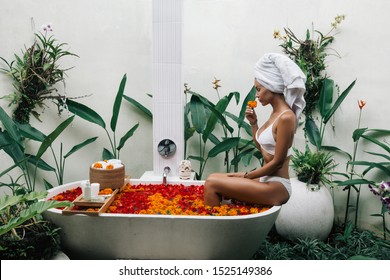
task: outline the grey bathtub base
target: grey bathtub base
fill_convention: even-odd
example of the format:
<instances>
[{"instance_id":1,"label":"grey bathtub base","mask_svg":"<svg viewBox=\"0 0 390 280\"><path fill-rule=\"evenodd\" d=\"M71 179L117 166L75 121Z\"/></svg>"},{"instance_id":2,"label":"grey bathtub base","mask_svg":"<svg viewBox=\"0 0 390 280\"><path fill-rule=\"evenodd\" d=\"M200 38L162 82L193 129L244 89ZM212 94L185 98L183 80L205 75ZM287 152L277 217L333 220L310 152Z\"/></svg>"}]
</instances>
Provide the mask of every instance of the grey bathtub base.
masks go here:
<instances>
[{"instance_id":1,"label":"grey bathtub base","mask_svg":"<svg viewBox=\"0 0 390 280\"><path fill-rule=\"evenodd\" d=\"M104 213L99 216L89 216L81 214L69 215L62 215L61 210L51 209L44 213L44 217L61 227L61 242L62 250L72 259L181 259L186 260L229 259L250 259L264 240L275 222L281 208L280 206L274 206L268 210L258 214L228 217L216 216L191 216L157 215L113 214ZM47 199L67 189L75 187L81 182L74 182L54 188L50 190ZM135 184L139 181L134 180L131 184ZM197 185L203 182L197 180Z\"/></svg>"},{"instance_id":2,"label":"grey bathtub base","mask_svg":"<svg viewBox=\"0 0 390 280\"><path fill-rule=\"evenodd\" d=\"M254 218L244 219L199 219L176 217L169 218L165 217L136 217L102 216L98 217L81 215L66 216L62 215L54 217L52 213L47 212L44 217L53 221L62 228L62 244L64 252L72 259L190 259L194 260L217 259L250 259L259 247L273 225L279 210L259 219Z\"/></svg>"}]
</instances>

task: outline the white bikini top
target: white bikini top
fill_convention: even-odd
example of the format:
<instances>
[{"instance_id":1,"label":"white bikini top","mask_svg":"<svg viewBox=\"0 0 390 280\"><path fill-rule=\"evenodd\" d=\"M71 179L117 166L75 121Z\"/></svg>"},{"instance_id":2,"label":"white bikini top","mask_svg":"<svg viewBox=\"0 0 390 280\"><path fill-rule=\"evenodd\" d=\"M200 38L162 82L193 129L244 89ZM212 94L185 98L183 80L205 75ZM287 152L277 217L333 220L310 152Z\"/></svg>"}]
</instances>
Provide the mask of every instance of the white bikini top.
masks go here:
<instances>
[{"instance_id":1,"label":"white bikini top","mask_svg":"<svg viewBox=\"0 0 390 280\"><path fill-rule=\"evenodd\" d=\"M271 155L275 155L275 148L276 142L273 136L272 129L273 131L273 126L274 124L282 114L290 110L286 110L281 113L277 117L271 125L269 125L259 136L258 132L260 129L256 132L256 139L259 144L260 144L261 148ZM287 152L287 156L290 156L292 153L292 148L289 148Z\"/></svg>"}]
</instances>

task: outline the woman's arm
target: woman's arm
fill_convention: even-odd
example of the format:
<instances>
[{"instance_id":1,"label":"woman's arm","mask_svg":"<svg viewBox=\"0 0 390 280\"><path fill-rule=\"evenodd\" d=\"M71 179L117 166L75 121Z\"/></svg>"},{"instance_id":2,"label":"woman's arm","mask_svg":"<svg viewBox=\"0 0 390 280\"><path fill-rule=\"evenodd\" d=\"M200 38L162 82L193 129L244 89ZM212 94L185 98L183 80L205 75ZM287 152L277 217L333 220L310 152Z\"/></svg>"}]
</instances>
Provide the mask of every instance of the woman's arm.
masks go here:
<instances>
[{"instance_id":1,"label":"woman's arm","mask_svg":"<svg viewBox=\"0 0 390 280\"><path fill-rule=\"evenodd\" d=\"M267 162L261 167L257 169L247 173L246 177L251 179L274 174L278 170L282 167L284 163L287 156L288 149L291 147L295 131L295 124L296 120L293 112L284 114L279 118L276 128L276 137L275 154L272 159Z\"/></svg>"}]
</instances>

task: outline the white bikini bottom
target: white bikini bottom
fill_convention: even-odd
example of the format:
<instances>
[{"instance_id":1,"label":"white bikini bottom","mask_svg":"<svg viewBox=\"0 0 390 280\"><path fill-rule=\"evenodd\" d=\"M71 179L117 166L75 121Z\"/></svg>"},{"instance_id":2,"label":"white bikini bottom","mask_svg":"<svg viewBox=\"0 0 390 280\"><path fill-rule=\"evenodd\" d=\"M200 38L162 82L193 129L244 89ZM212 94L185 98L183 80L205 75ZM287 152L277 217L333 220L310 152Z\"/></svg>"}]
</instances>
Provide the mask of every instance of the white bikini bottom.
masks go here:
<instances>
[{"instance_id":1,"label":"white bikini bottom","mask_svg":"<svg viewBox=\"0 0 390 280\"><path fill-rule=\"evenodd\" d=\"M289 194L290 197L291 195L292 189L290 179L280 177L276 176L262 176L264 177L260 177L260 182L279 182L285 187Z\"/></svg>"}]
</instances>

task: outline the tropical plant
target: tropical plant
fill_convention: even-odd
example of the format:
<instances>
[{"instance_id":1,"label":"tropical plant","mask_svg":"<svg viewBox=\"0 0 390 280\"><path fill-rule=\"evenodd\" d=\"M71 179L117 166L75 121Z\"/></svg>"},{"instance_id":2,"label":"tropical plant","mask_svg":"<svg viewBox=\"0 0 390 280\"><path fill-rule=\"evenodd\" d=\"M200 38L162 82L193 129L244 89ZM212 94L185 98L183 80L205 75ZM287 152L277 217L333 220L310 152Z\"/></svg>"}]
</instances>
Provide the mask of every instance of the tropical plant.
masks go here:
<instances>
[{"instance_id":1,"label":"tropical plant","mask_svg":"<svg viewBox=\"0 0 390 280\"><path fill-rule=\"evenodd\" d=\"M239 104L240 96L239 92L232 92L221 98L220 97L216 105L203 96L191 90L187 87L185 93L191 95L190 101L186 104L185 111L185 141L188 142L190 138L194 136L196 132L199 136L198 144L199 144L199 155L188 155L188 158L199 161L199 172L196 171L197 179L201 179L208 159L215 157L221 153L225 153L224 164L226 167L226 172L231 172L232 166L234 173L238 171L240 161L245 165L249 165L253 156L261 161L261 155L257 150L253 142L252 138L246 139L241 136L241 127L251 136L251 130L249 124L244 121L245 115L245 111L248 101L253 100L255 95L255 90L253 86L242 103L240 113L238 117L225 110L234 96L237 104ZM222 140L213 134L217 124L221 125L223 133ZM218 88L219 87L219 80L215 80L213 84L219 96ZM234 128L229 124L230 120L237 128L236 135L233 134ZM209 140L215 146L207 150L207 144ZM234 155L230 158L230 152Z\"/></svg>"},{"instance_id":2,"label":"tropical plant","mask_svg":"<svg viewBox=\"0 0 390 280\"><path fill-rule=\"evenodd\" d=\"M51 258L60 248L60 241L59 228L50 222L43 219L41 215L44 211L53 208L70 206L73 204L68 201L54 201L56 200L47 201L41 200L47 196L47 192L32 192L21 195L5 196L0 197L0 253L1 259L44 259Z\"/></svg>"},{"instance_id":3,"label":"tropical plant","mask_svg":"<svg viewBox=\"0 0 390 280\"><path fill-rule=\"evenodd\" d=\"M332 173L336 165L332 157L331 153L324 151L311 151L307 144L304 152L302 152L297 149L293 147L294 154L291 157L292 167L298 179L302 182L313 185L325 184L332 185L332 181L329 177Z\"/></svg>"},{"instance_id":4,"label":"tropical plant","mask_svg":"<svg viewBox=\"0 0 390 280\"><path fill-rule=\"evenodd\" d=\"M333 181L338 185L344 187L343 190L348 192L347 195L346 208L344 220L344 225L347 226L349 219L349 211L351 207L355 207L355 213L354 224L357 226L358 211L361 191L361 185L375 185L374 181L367 179L368 172L374 169L383 173L389 177L390 175L390 146L385 142L377 140L381 136L390 134L390 130L361 128L360 126L363 109L366 104L364 100L359 100L358 103L359 110L358 127L353 131L352 138L354 143L352 155L345 151L342 151L342 154L347 156L348 161L346 167L346 172L334 172L339 175L345 180L337 180ZM386 154L375 152L367 152L368 154L386 160L384 161L359 161L356 159L359 143L361 139L365 140L386 151ZM351 204L351 190L355 190L357 195L355 205ZM360 174L356 170L356 166L367 166Z\"/></svg>"},{"instance_id":5,"label":"tropical plant","mask_svg":"<svg viewBox=\"0 0 390 280\"><path fill-rule=\"evenodd\" d=\"M122 137L117 144L116 135L117 123L126 84L127 78L125 73L120 83L113 107L111 120L110 123L111 134L107 129L106 124L102 117L96 112L92 109L85 105L74 101L69 99L66 100L66 104L69 111L80 117L85 120L95 124L101 127L105 130L111 146L111 150L104 148L102 154L102 159L119 159L121 150L129 138L132 137L139 125L138 123L128 130Z\"/></svg>"},{"instance_id":6,"label":"tropical plant","mask_svg":"<svg viewBox=\"0 0 390 280\"><path fill-rule=\"evenodd\" d=\"M58 42L53 36L48 36L48 31L53 31L49 25L44 27L45 33L35 33L35 39L31 47L27 48L23 51L21 56L15 54L15 60L9 62L5 59L1 57L0 58L7 66L7 68L0 68L0 70L10 76L13 81L14 92L3 97L10 100L10 104L17 105L13 113L13 118L16 122L25 124L30 122L30 113L39 120L40 115L36 109L45 106L45 101L50 100L57 105L59 114L63 110L63 106L67 98L66 92L60 93L55 86L59 81L64 83L65 73L70 69L62 69L59 65L59 60L67 56L78 56L64 49L67 44Z\"/></svg>"},{"instance_id":7,"label":"tropical plant","mask_svg":"<svg viewBox=\"0 0 390 280\"><path fill-rule=\"evenodd\" d=\"M219 101L215 104L202 95L191 90L187 83L184 84L185 101L184 118L184 137L185 141L184 152L185 158L191 159L199 162L199 168L197 172L195 171L197 179L201 179L207 163L208 159L213 158L222 153L225 154L224 162L227 172L231 172L232 166L234 171L238 171L240 162L248 166L254 157L261 161L262 157L260 152L258 152L253 142L252 138L248 139L241 136L241 127L249 135L251 135L251 129L248 123L244 122L246 104L255 97L255 90L253 86L243 101L239 116L234 115L226 110L232 99L235 98L237 105L241 95L237 92L232 92L221 98L218 91L219 86L219 80L215 79L213 88L217 91ZM153 118L152 113L144 106L134 99L128 96L124 96L124 98L151 119ZM188 144L192 137L196 145L199 147L198 154L194 154L188 155ZM222 140L213 134L218 124L221 126L223 133ZM237 126L237 136L233 136L234 128L229 124L229 120ZM193 138L196 135L200 136L197 139ZM209 148L210 143L215 147ZM191 96L189 100L187 96Z\"/></svg>"},{"instance_id":8,"label":"tropical plant","mask_svg":"<svg viewBox=\"0 0 390 280\"><path fill-rule=\"evenodd\" d=\"M308 239L286 240L272 231L270 233L252 258L254 259L277 260L367 260L390 260L390 243L378 237L372 232L368 230L358 230L350 224L344 230L340 226L335 226L328 238L324 241Z\"/></svg>"},{"instance_id":9,"label":"tropical plant","mask_svg":"<svg viewBox=\"0 0 390 280\"><path fill-rule=\"evenodd\" d=\"M303 40L298 38L290 28L284 28L286 34L283 37L278 30L274 30L274 38L282 40L281 46L283 50L302 70L306 75L306 91L304 95L306 105L303 112L305 116L305 135L313 145L320 149L326 125L354 85L355 81L351 83L343 93L339 97L333 105L334 88L338 89L333 80L328 77L326 71L326 58L330 55L335 55L340 57L336 51L328 46L334 41L334 33L340 23L345 19L345 15L336 16L329 32L325 35L318 30L306 31L306 38ZM320 129L315 121L314 114L319 111L321 118ZM314 37L317 33L317 38Z\"/></svg>"},{"instance_id":10,"label":"tropical plant","mask_svg":"<svg viewBox=\"0 0 390 280\"><path fill-rule=\"evenodd\" d=\"M386 223L385 215L386 213L390 214L390 182L381 182L383 183L372 185L370 184L368 185L370 190L374 195L379 196L382 203L382 205L381 210L379 214L372 214L372 216L376 216L382 218L383 236L386 241L386 233L390 233L390 229L387 228Z\"/></svg>"},{"instance_id":11,"label":"tropical plant","mask_svg":"<svg viewBox=\"0 0 390 280\"><path fill-rule=\"evenodd\" d=\"M15 179L9 175L10 183L0 183L0 186L8 186L14 193L25 192L31 192L35 190L37 174L38 169L45 171L54 172L56 176L58 185L64 184L65 162L67 158L85 146L95 141L97 137L90 138L79 144L74 146L69 152L64 155L62 153L62 142L60 148L60 157L58 161L52 145L59 136L70 124L74 120L74 115L62 122L54 131L47 136L37 129L28 124L21 124L13 121L0 106L0 121L2 122L4 129L0 131L0 143L1 149L5 151L12 159L15 166L19 167L22 172L20 176ZM48 149L51 150L56 165L56 169L42 159L42 156ZM41 143L37 152L34 154L28 153L27 143L30 139ZM44 186L48 189L54 187L43 177ZM18 182L23 179L22 183Z\"/></svg>"}]
</instances>

